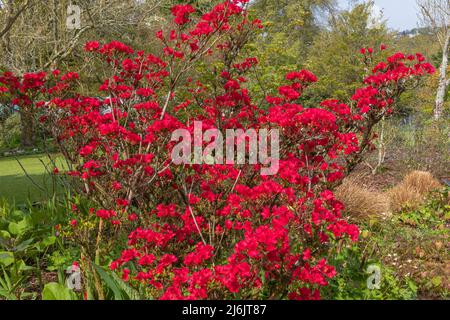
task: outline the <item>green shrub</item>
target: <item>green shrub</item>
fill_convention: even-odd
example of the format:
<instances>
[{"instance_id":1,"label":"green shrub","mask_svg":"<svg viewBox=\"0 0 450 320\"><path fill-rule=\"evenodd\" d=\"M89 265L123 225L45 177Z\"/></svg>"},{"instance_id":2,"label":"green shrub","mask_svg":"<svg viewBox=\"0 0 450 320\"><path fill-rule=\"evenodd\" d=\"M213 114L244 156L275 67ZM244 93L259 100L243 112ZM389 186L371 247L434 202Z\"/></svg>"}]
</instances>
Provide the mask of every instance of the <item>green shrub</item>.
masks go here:
<instances>
[{"instance_id":1,"label":"green shrub","mask_svg":"<svg viewBox=\"0 0 450 320\"><path fill-rule=\"evenodd\" d=\"M0 297L8 299L33 299L38 297L42 291L43 287L43 275L48 264L48 256L55 250L64 248L62 241L54 227L63 221L67 209L53 201L49 201L44 205L37 207L31 207L20 209L20 210L9 204L5 200L0 200ZM34 286L32 279L36 280Z\"/></svg>"},{"instance_id":2,"label":"green shrub","mask_svg":"<svg viewBox=\"0 0 450 320\"><path fill-rule=\"evenodd\" d=\"M358 244L351 247L344 248L338 253L334 255L337 262L339 262L338 276L330 281L330 285L327 289L326 294L323 296L328 299L339 300L409 300L417 298L417 288L414 282L409 278L402 278L397 275L393 269L383 264L376 255L372 256L367 252L363 246ZM379 269L379 279L376 278L377 274L375 267ZM374 286L369 286L370 282Z\"/></svg>"},{"instance_id":3,"label":"green shrub","mask_svg":"<svg viewBox=\"0 0 450 320\"><path fill-rule=\"evenodd\" d=\"M20 146L21 140L21 131L20 116L17 112L6 119L2 126L0 126L0 150L7 150L17 148Z\"/></svg>"}]
</instances>

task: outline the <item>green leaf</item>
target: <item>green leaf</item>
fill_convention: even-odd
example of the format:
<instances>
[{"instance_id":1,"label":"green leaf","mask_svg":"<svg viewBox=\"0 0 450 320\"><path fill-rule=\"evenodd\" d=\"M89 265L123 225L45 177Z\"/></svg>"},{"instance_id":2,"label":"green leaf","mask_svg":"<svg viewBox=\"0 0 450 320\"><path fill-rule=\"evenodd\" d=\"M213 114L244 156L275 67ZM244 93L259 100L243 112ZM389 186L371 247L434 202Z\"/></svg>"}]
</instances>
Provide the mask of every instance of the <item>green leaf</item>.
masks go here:
<instances>
[{"instance_id":1,"label":"green leaf","mask_svg":"<svg viewBox=\"0 0 450 320\"><path fill-rule=\"evenodd\" d=\"M10 278L7 273L5 269L2 266L3 276L4 277L0 278L2 281L1 280L2 286L3 288L8 290L9 292L12 291L12 286Z\"/></svg>"},{"instance_id":2,"label":"green leaf","mask_svg":"<svg viewBox=\"0 0 450 320\"><path fill-rule=\"evenodd\" d=\"M48 237L43 239L41 243L45 246L47 247L53 245L56 241L56 237L54 236L50 236Z\"/></svg>"},{"instance_id":3,"label":"green leaf","mask_svg":"<svg viewBox=\"0 0 450 320\"><path fill-rule=\"evenodd\" d=\"M38 242L35 246L39 251L43 251L44 250L48 247L56 243L56 237L54 236L50 236L45 238L40 242Z\"/></svg>"},{"instance_id":4,"label":"green leaf","mask_svg":"<svg viewBox=\"0 0 450 320\"><path fill-rule=\"evenodd\" d=\"M408 287L412 290L410 291L417 292L417 287L415 283L411 280L409 280L407 281Z\"/></svg>"},{"instance_id":5,"label":"green leaf","mask_svg":"<svg viewBox=\"0 0 450 320\"><path fill-rule=\"evenodd\" d=\"M8 227L9 232L14 235L23 235L27 230L29 226L28 220L27 219L23 219L17 223L13 222L10 223Z\"/></svg>"},{"instance_id":6,"label":"green leaf","mask_svg":"<svg viewBox=\"0 0 450 320\"><path fill-rule=\"evenodd\" d=\"M14 263L14 256L12 252L2 251L0 253L0 264L6 267Z\"/></svg>"},{"instance_id":7,"label":"green leaf","mask_svg":"<svg viewBox=\"0 0 450 320\"><path fill-rule=\"evenodd\" d=\"M10 293L6 290L2 289L0 289L0 296L2 296L8 300L17 300L17 297Z\"/></svg>"},{"instance_id":8,"label":"green leaf","mask_svg":"<svg viewBox=\"0 0 450 320\"><path fill-rule=\"evenodd\" d=\"M116 273L112 272L112 276L117 283L118 285L128 297L131 300L142 300L142 298L137 290L128 285L126 282L119 278L119 277Z\"/></svg>"},{"instance_id":9,"label":"green leaf","mask_svg":"<svg viewBox=\"0 0 450 320\"><path fill-rule=\"evenodd\" d=\"M442 278L439 276L437 276L431 279L431 284L432 282L433 286L437 287L441 285L442 281Z\"/></svg>"},{"instance_id":10,"label":"green leaf","mask_svg":"<svg viewBox=\"0 0 450 320\"><path fill-rule=\"evenodd\" d=\"M27 240L26 240L21 243L14 248L13 250L18 252L22 252L29 248L31 243L35 240L32 238Z\"/></svg>"},{"instance_id":11,"label":"green leaf","mask_svg":"<svg viewBox=\"0 0 450 320\"><path fill-rule=\"evenodd\" d=\"M24 212L20 210L15 210L11 213L11 217L18 220L16 220L16 221L23 218L24 216Z\"/></svg>"},{"instance_id":12,"label":"green leaf","mask_svg":"<svg viewBox=\"0 0 450 320\"><path fill-rule=\"evenodd\" d=\"M6 239L10 239L11 237L10 233L8 231L4 230L0 230L0 238Z\"/></svg>"},{"instance_id":13,"label":"green leaf","mask_svg":"<svg viewBox=\"0 0 450 320\"><path fill-rule=\"evenodd\" d=\"M28 271L35 270L35 267L29 266L27 266L25 262L22 260L20 260L16 262L17 268L20 271Z\"/></svg>"},{"instance_id":14,"label":"green leaf","mask_svg":"<svg viewBox=\"0 0 450 320\"><path fill-rule=\"evenodd\" d=\"M45 285L42 294L42 299L45 300L77 300L77 296L76 295L72 290L65 286L59 283L53 282Z\"/></svg>"},{"instance_id":15,"label":"green leaf","mask_svg":"<svg viewBox=\"0 0 450 320\"><path fill-rule=\"evenodd\" d=\"M113 292L115 297L115 300L124 300L124 298L120 289L116 281L109 275L105 272L103 268L99 266L94 263L92 263L95 269L100 276L107 285Z\"/></svg>"}]
</instances>

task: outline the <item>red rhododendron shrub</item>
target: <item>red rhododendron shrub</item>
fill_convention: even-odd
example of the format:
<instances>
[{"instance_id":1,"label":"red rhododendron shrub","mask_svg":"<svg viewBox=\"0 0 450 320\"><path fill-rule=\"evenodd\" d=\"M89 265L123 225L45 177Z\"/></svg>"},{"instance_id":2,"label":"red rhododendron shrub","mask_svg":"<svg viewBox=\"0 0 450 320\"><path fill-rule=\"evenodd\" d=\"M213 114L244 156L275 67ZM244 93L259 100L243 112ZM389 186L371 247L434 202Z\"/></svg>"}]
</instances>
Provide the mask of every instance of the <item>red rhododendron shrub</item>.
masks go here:
<instances>
[{"instance_id":1,"label":"red rhododendron shrub","mask_svg":"<svg viewBox=\"0 0 450 320\"><path fill-rule=\"evenodd\" d=\"M33 104L42 114L41 120L52 133L72 168L68 173L83 195L95 203L86 215L74 207L77 221L72 228L82 228L85 221L98 221L96 238L88 241L97 242L97 257L101 258L112 246L124 248L109 266L133 286L142 287L152 298L171 299L207 299L262 298L319 299L321 290L336 273L334 267L328 264L326 256L337 240L357 242L359 230L342 216L344 208L329 189L343 178L371 147L374 138L373 127L383 117L391 114L401 93L433 69L420 54L411 57L399 53L378 64L375 50L364 50L362 58L374 69L351 99L350 105L330 99L317 106L308 106L298 103L303 91L318 80L311 72L304 70L287 73L285 84L278 89L278 94L256 103L247 87L258 58L241 56L241 50L249 36L261 27L259 20L250 21L245 10L247 1L235 0L221 3L200 17L191 5L178 5L172 8L174 18L173 29L159 31L156 35L161 44L161 53L136 51L119 42L106 43L90 42L85 45L85 51L103 60L110 75L99 88L102 97L86 97L68 93L67 87L77 75L26 75L22 79L7 73L0 77L3 89L26 101L28 80L33 77L32 86L47 99ZM260 174L263 164L174 164L171 155L177 141L171 141L172 132L180 128L192 133L200 120L204 129L253 129L279 133L279 169L271 175ZM128 233L127 243L119 243L117 234ZM202 140L200 146L207 146L211 142Z\"/></svg>"}]
</instances>

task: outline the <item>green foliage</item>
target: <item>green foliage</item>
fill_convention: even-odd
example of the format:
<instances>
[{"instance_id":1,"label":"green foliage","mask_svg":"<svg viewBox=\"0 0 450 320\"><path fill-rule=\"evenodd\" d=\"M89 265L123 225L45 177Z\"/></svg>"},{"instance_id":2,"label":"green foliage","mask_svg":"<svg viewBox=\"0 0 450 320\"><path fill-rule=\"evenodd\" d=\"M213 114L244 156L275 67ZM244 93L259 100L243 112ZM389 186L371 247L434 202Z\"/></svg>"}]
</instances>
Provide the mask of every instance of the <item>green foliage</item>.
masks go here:
<instances>
[{"instance_id":1,"label":"green foliage","mask_svg":"<svg viewBox=\"0 0 450 320\"><path fill-rule=\"evenodd\" d=\"M2 211L0 222L0 265L3 274L0 274L0 295L9 298L14 297L18 299L24 299L33 295L25 291L24 285L30 273L39 269L36 265L39 255L55 243L56 238L39 229L31 216L19 210L9 210L4 204Z\"/></svg>"},{"instance_id":2,"label":"green foliage","mask_svg":"<svg viewBox=\"0 0 450 320\"><path fill-rule=\"evenodd\" d=\"M266 94L272 94L275 92L262 92L268 88L277 88L283 83L285 74L291 71L298 70L304 67L309 52L309 48L322 27L320 19L323 14L327 12L334 12L335 9L333 0L307 0L285 1L255 0L252 4L250 10L252 16L262 20L264 27L261 31L247 47L251 54L258 57L260 64L252 92L262 97Z\"/></svg>"},{"instance_id":3,"label":"green foliage","mask_svg":"<svg viewBox=\"0 0 450 320\"><path fill-rule=\"evenodd\" d=\"M361 222L361 242L350 247L345 247L329 254L339 267L338 276L331 281L329 287L325 289L324 296L328 299L358 299L381 300L397 299L406 300L421 298L441 298L448 299L449 295L448 289L449 277L446 265L450 259L449 253L444 244L449 242L450 233L447 225L450 220L449 187L441 192L437 192L431 197L428 203L417 210L401 212L400 214L384 219L373 218L366 222ZM381 279L379 288L369 288L368 281L371 274L367 272L370 265L378 266L380 271Z\"/></svg>"},{"instance_id":4,"label":"green foliage","mask_svg":"<svg viewBox=\"0 0 450 320\"><path fill-rule=\"evenodd\" d=\"M426 231L432 226L437 226L437 229L440 230L445 229L445 225L443 223L448 220L450 220L450 204L443 204L443 199L448 198L448 193L450 189L447 188L444 192L440 193L436 193L435 198L431 200L428 204L416 210L412 211L407 211L401 212L398 218L401 223L412 226L416 228L425 230Z\"/></svg>"},{"instance_id":5,"label":"green foliage","mask_svg":"<svg viewBox=\"0 0 450 320\"><path fill-rule=\"evenodd\" d=\"M43 290L42 293L42 300L76 300L78 299L76 294L70 289L64 285L59 283L55 283L53 282L45 285Z\"/></svg>"},{"instance_id":6,"label":"green foliage","mask_svg":"<svg viewBox=\"0 0 450 320\"><path fill-rule=\"evenodd\" d=\"M406 210L386 220L372 222L366 226L367 237L362 243L365 249L374 253L383 264L395 270L398 278L408 278L413 280L417 287L419 297L430 298L449 298L448 287L450 280L447 268L450 255L446 246L450 239L450 232L448 225L450 220L449 187L441 192L436 192L425 205L416 210Z\"/></svg>"},{"instance_id":7,"label":"green foliage","mask_svg":"<svg viewBox=\"0 0 450 320\"><path fill-rule=\"evenodd\" d=\"M0 152L3 150L7 150L14 149L19 147L21 142L21 130L20 117L18 113L14 113L14 114L6 118L4 122L0 123Z\"/></svg>"},{"instance_id":8,"label":"green foliage","mask_svg":"<svg viewBox=\"0 0 450 320\"><path fill-rule=\"evenodd\" d=\"M38 287L42 286L42 275L44 271L42 260L59 245L61 245L61 241L55 233L54 226L64 220L64 210L53 201L49 201L45 206L37 207L31 207L27 209L18 210L4 201L0 201L0 295L8 299L15 299L36 298L38 295L39 288L34 288L30 286L30 278L38 278Z\"/></svg>"},{"instance_id":9,"label":"green foliage","mask_svg":"<svg viewBox=\"0 0 450 320\"><path fill-rule=\"evenodd\" d=\"M311 96L317 97L317 104L319 100L331 98L339 99L345 102L348 98L352 96L355 90L360 84L362 80L359 76L367 73L362 60L362 56L358 54L361 48L371 47L377 50L382 43L390 45L392 37L388 32L384 21L377 21L376 24L370 21L372 9L372 2L367 3L359 4L349 11L343 11L336 17L332 17L330 21L330 30L324 30L315 39L309 52L309 58L307 62L307 68L313 72L320 79L319 83L312 87L310 93Z\"/></svg>"},{"instance_id":10,"label":"green foliage","mask_svg":"<svg viewBox=\"0 0 450 320\"><path fill-rule=\"evenodd\" d=\"M263 47L262 49L268 53L280 52L281 56L273 54L267 56L267 61L269 65L282 65L286 63L299 63L298 58L303 57L307 54L308 48L319 31L320 25L319 19L320 14L334 9L334 1L330 0L307 0L285 1L257 0L252 3L251 9L254 15L263 21L266 27L264 32L258 40Z\"/></svg>"},{"instance_id":11,"label":"green foliage","mask_svg":"<svg viewBox=\"0 0 450 320\"><path fill-rule=\"evenodd\" d=\"M324 290L324 295L327 299L348 300L408 300L415 299L417 295L417 287L411 279L407 278L401 278L396 275L394 269L388 267L382 263L375 257L370 257L361 245L353 245L355 246L343 248L339 253L333 254L333 258L336 264L340 266L338 270L338 276L330 281L330 285ZM370 288L368 284L371 275L369 266L376 266L380 268L380 288Z\"/></svg>"},{"instance_id":12,"label":"green foliage","mask_svg":"<svg viewBox=\"0 0 450 320\"><path fill-rule=\"evenodd\" d=\"M142 299L138 291L131 287L125 282L121 279L113 272L108 269L105 269L100 266L93 264L96 271L99 275L103 283L111 293L111 300L140 300Z\"/></svg>"}]
</instances>

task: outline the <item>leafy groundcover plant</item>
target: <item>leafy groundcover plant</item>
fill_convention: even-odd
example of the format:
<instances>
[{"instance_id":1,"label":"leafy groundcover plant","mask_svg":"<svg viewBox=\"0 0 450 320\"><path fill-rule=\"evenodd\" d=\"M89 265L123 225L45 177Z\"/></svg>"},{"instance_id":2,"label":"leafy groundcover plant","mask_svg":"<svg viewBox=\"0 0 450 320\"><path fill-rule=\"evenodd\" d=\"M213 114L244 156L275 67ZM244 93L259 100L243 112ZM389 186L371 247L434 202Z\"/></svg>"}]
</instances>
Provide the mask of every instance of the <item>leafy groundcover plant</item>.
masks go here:
<instances>
[{"instance_id":1,"label":"leafy groundcover plant","mask_svg":"<svg viewBox=\"0 0 450 320\"><path fill-rule=\"evenodd\" d=\"M102 97L77 95L76 86L82 82L77 73L60 74L59 70L16 76L8 72L0 76L0 92L18 106L33 109L58 144L71 169L66 173L79 195L90 200L89 209L73 204L70 226L72 235L81 247L81 266L85 282L99 280L93 262L105 263L109 253L118 248L122 250L108 266L151 299L319 299L321 290L336 273L335 268L327 262L328 253L340 243L358 240L359 229L342 216L343 207L330 190L347 175L372 147L374 125L394 112L395 102L408 87L416 85L421 77L434 71L421 54L407 55L396 53L383 62L377 61L385 49L362 48L361 55L370 70L348 104L333 100L324 101L320 106L305 106L300 103L302 92L317 79L310 71L302 70L288 73L276 96L267 96L261 101L254 101L250 87L252 72L259 61L254 57L245 57L245 45L248 39L262 28L261 21L249 19L246 0L230 0L217 5L209 12L200 15L191 5L177 5L172 8L173 27L155 33L162 47L151 54L136 50L116 41L104 44L93 41L84 45L88 54L103 61L105 78L99 89ZM216 128L223 132L228 129L278 130L280 145L279 171L273 175L261 175L261 164L174 164L170 156L177 141L170 141L173 130L184 129L193 132L194 121L202 121L203 129ZM97 286L96 297L104 298L101 286ZM205 147L211 141L201 141Z\"/></svg>"}]
</instances>

